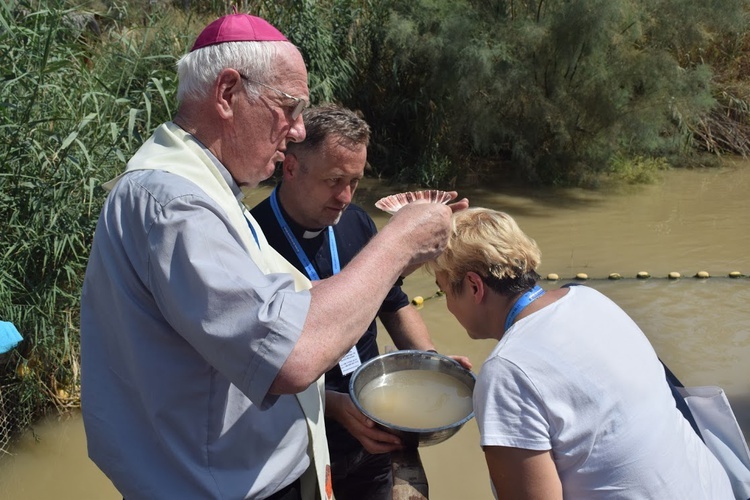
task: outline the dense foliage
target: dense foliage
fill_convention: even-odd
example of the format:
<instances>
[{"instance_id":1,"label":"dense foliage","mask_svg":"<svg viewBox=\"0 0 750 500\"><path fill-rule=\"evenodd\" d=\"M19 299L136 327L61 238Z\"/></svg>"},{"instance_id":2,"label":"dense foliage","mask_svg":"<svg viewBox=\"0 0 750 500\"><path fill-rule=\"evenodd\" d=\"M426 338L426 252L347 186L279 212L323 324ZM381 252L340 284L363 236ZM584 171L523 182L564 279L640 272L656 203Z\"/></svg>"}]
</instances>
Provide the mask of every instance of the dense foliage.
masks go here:
<instances>
[{"instance_id":1,"label":"dense foliage","mask_svg":"<svg viewBox=\"0 0 750 500\"><path fill-rule=\"evenodd\" d=\"M0 319L13 322L26 340L0 361L0 450L10 431L26 426L53 403L58 407L77 404L78 368L78 308L81 284L94 228L103 197L100 183L120 171L126 159L157 124L168 117L171 108L174 80L172 49L163 46L176 38L167 24L155 23L139 31L112 24L106 34L85 27L93 18L51 3L45 8L30 10L28 5L0 12L5 28L0 36L0 63L2 82L0 92Z\"/></svg>"},{"instance_id":2,"label":"dense foliage","mask_svg":"<svg viewBox=\"0 0 750 500\"><path fill-rule=\"evenodd\" d=\"M278 25L300 47L308 62L313 100L336 100L361 111L375 129L370 159L377 174L423 185L452 185L500 170L526 182L593 185L604 174L631 181L644 181L653 165L711 162L701 152L743 154L750 152L750 88L747 83L748 55L748 6L744 0L719 0L707 3L690 0L544 1L428 0L401 1L335 0L310 1L256 2L257 11Z\"/></svg>"},{"instance_id":3,"label":"dense foliage","mask_svg":"<svg viewBox=\"0 0 750 500\"><path fill-rule=\"evenodd\" d=\"M604 174L638 182L648 181L650 172L702 152L747 154L750 142L750 44L746 0L527 0L253 0L237 2L238 10L262 15L282 30L302 51L310 71L312 101L338 101L361 112L374 128L369 157L375 174L425 186L450 186L501 171L528 182L592 184ZM0 4L0 319L13 322L26 339L18 349L0 358L0 452L8 433L24 427L48 408L78 405L78 300L94 227L104 196L100 183L121 171L127 159L155 127L175 111L176 80L174 64L206 22L229 10L226 0L127 1L18 0Z\"/></svg>"},{"instance_id":4,"label":"dense foliage","mask_svg":"<svg viewBox=\"0 0 750 500\"><path fill-rule=\"evenodd\" d=\"M696 55L707 49L717 34L743 33L747 28L744 2L730 0L708 4L681 0L650 1L618 1L598 0L552 1L418 0L396 4L387 29L388 67L394 78L376 78L393 105L378 104L372 119L398 143L413 142L417 144L403 160L419 163L427 158L449 158L453 164L470 163L467 159L498 158L507 159L518 177L545 183L577 183L612 168L615 156L668 157L692 153L692 129L715 105L712 84L712 68Z\"/></svg>"}]
</instances>

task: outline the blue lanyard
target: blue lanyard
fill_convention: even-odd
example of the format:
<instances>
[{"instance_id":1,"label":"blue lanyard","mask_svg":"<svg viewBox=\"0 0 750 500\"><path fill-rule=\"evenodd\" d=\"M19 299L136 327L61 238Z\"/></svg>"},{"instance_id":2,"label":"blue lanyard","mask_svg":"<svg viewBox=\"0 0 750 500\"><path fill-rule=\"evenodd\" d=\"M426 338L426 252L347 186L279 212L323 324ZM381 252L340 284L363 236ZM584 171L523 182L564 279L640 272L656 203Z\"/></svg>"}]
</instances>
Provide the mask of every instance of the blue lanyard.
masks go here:
<instances>
[{"instance_id":1,"label":"blue lanyard","mask_svg":"<svg viewBox=\"0 0 750 500\"><path fill-rule=\"evenodd\" d=\"M245 216L246 221L249 227L257 245L260 250L260 246L258 237L256 231L248 218Z\"/></svg>"},{"instance_id":2,"label":"blue lanyard","mask_svg":"<svg viewBox=\"0 0 750 500\"><path fill-rule=\"evenodd\" d=\"M316 271L285 220L281 212L277 198L277 194L278 186L273 191L270 197L270 202L275 216L287 240L291 246L297 257L302 264L310 280L318 280L320 279ZM337 274L340 270L340 265L336 242L332 226L328 226L329 247L331 254L333 274Z\"/></svg>"},{"instance_id":3,"label":"blue lanyard","mask_svg":"<svg viewBox=\"0 0 750 500\"><path fill-rule=\"evenodd\" d=\"M507 331L513 323L518 314L532 302L545 293L545 292L538 284L535 287L522 295L515 303L507 317L505 323L504 331Z\"/></svg>"}]
</instances>

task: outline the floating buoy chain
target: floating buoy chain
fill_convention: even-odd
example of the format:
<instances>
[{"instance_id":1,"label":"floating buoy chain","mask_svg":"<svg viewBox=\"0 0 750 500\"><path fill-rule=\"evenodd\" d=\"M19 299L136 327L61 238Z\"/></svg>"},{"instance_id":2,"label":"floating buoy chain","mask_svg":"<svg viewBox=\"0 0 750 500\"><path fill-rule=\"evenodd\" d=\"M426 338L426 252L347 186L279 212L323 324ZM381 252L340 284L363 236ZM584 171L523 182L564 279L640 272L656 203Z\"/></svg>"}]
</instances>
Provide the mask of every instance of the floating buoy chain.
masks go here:
<instances>
[{"instance_id":1,"label":"floating buoy chain","mask_svg":"<svg viewBox=\"0 0 750 500\"><path fill-rule=\"evenodd\" d=\"M445 294L445 291L439 290L432 295L425 298L418 295L413 297L410 303L418 308L422 307L425 301L441 296Z\"/></svg>"},{"instance_id":2,"label":"floating buoy chain","mask_svg":"<svg viewBox=\"0 0 750 500\"><path fill-rule=\"evenodd\" d=\"M611 273L605 278L591 278L585 273L578 273L572 278L580 281L601 279L616 280L627 279L619 273ZM731 279L746 278L750 277L738 271L733 271L724 276ZM648 271L640 271L632 278L639 279L650 279L654 277ZM691 277L701 279L706 279L713 277L706 271L699 271ZM670 272L662 278L671 279L679 279L683 277L679 272ZM559 275L555 273L550 273L544 278L548 281L557 281L561 279Z\"/></svg>"},{"instance_id":3,"label":"floating buoy chain","mask_svg":"<svg viewBox=\"0 0 750 500\"><path fill-rule=\"evenodd\" d=\"M590 277L585 273L578 273L572 279L579 281L598 280L622 280L628 278L618 273L611 273L605 278L594 278ZM417 295L412 298L411 303L419 309L423 306L426 301L444 295L445 291L439 290L432 295L427 297ZM641 280L650 279L657 279L648 272L642 270L632 277ZM735 279L742 278L750 278L750 276L744 274L738 271L733 271L722 277ZM681 279L683 276L678 272L670 272L661 278L673 280ZM706 271L700 271L691 276L694 278L701 279L707 279L713 277ZM550 273L544 278L548 281L557 281L561 280L560 276L555 273Z\"/></svg>"}]
</instances>

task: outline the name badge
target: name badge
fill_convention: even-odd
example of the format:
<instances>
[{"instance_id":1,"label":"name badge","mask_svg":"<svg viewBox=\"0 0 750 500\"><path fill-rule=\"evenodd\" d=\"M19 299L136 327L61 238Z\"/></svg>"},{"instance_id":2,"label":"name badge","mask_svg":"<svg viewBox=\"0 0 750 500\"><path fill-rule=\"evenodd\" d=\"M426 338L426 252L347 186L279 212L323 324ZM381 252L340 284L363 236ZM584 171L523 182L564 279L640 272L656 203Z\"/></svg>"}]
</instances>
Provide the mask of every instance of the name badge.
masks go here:
<instances>
[{"instance_id":1,"label":"name badge","mask_svg":"<svg viewBox=\"0 0 750 500\"><path fill-rule=\"evenodd\" d=\"M355 344L350 350L342 359L339 363L340 368L343 375L347 375L353 372L361 365L361 361Z\"/></svg>"}]
</instances>

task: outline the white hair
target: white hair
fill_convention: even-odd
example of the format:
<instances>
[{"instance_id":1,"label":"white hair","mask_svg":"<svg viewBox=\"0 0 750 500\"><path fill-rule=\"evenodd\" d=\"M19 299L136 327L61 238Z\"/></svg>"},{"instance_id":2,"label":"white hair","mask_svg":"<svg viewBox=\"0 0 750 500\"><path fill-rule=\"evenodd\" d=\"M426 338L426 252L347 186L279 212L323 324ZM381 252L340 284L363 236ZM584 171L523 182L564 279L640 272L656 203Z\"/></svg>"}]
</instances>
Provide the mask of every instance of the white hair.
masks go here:
<instances>
[{"instance_id":1,"label":"white hair","mask_svg":"<svg viewBox=\"0 0 750 500\"><path fill-rule=\"evenodd\" d=\"M272 74L272 62L279 53L293 46L290 42L277 41L267 42L248 41L246 42L228 42L207 46L188 53L181 57L177 63L178 81L179 79L177 98L180 103L185 101L198 100L207 97L219 73L226 68L234 68L250 80L265 83L277 76ZM257 97L261 94L257 86L245 84L249 97Z\"/></svg>"}]
</instances>

